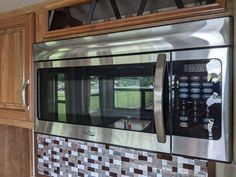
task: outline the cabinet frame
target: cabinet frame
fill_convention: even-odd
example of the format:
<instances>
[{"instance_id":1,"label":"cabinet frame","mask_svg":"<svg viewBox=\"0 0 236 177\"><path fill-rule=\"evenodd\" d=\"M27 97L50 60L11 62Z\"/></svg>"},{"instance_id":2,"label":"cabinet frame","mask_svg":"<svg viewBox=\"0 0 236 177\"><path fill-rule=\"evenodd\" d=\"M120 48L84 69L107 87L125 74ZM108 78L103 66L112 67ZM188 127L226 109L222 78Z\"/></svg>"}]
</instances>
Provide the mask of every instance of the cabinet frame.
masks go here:
<instances>
[{"instance_id":1,"label":"cabinet frame","mask_svg":"<svg viewBox=\"0 0 236 177\"><path fill-rule=\"evenodd\" d=\"M97 34L104 32L108 33L114 31L114 29L124 29L128 27L144 25L152 24L154 23L167 21L176 20L184 18L193 18L197 16L201 16L218 13L223 13L227 12L227 0L216 0L216 3L212 4L205 5L185 8L168 11L164 12L160 12L146 15L140 16L131 17L123 19L119 19L108 21L100 22L102 23L84 25L80 26L72 27L50 31L49 32L48 25L48 12L51 10L68 6L78 5L82 5L82 4L91 2L91 0L64 0L56 3L50 4L44 6L43 19L43 27L44 25L43 34L44 41L53 38L59 38L63 36L68 36L72 35L81 34L87 35L92 34L96 31Z\"/></svg>"}]
</instances>

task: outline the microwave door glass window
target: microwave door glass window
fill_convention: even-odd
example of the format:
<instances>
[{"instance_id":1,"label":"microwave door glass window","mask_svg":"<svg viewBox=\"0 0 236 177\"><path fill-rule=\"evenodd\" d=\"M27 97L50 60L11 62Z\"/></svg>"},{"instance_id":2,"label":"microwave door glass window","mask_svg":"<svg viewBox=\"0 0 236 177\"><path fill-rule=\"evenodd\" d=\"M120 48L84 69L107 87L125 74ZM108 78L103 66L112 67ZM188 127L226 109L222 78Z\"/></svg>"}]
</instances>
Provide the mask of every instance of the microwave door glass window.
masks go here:
<instances>
[{"instance_id":1,"label":"microwave door glass window","mask_svg":"<svg viewBox=\"0 0 236 177\"><path fill-rule=\"evenodd\" d=\"M114 78L114 87L115 101L114 99L115 108L132 109L134 109L153 110L153 77L117 77L119 78Z\"/></svg>"},{"instance_id":2,"label":"microwave door glass window","mask_svg":"<svg viewBox=\"0 0 236 177\"><path fill-rule=\"evenodd\" d=\"M124 129L132 131L140 131L144 132L155 133L153 106L153 89L154 81L155 63L149 63L145 64L114 65L108 66L91 66L81 67L61 68L39 69L38 72L38 116L40 120L59 122L100 127L120 129Z\"/></svg>"},{"instance_id":3,"label":"microwave door glass window","mask_svg":"<svg viewBox=\"0 0 236 177\"><path fill-rule=\"evenodd\" d=\"M66 122L66 107L65 90L65 81L64 74L58 74L57 77L57 104L58 120L60 122Z\"/></svg>"}]
</instances>

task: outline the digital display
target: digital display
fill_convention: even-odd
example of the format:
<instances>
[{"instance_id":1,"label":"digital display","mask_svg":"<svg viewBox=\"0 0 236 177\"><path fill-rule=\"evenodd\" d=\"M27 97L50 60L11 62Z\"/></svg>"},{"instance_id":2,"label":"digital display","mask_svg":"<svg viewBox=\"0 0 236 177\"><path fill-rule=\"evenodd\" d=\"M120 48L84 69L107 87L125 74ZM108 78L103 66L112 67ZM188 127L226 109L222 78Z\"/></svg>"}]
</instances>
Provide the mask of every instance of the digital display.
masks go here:
<instances>
[{"instance_id":1,"label":"digital display","mask_svg":"<svg viewBox=\"0 0 236 177\"><path fill-rule=\"evenodd\" d=\"M185 64L184 67L184 72L206 72L207 71L206 66L206 64Z\"/></svg>"}]
</instances>

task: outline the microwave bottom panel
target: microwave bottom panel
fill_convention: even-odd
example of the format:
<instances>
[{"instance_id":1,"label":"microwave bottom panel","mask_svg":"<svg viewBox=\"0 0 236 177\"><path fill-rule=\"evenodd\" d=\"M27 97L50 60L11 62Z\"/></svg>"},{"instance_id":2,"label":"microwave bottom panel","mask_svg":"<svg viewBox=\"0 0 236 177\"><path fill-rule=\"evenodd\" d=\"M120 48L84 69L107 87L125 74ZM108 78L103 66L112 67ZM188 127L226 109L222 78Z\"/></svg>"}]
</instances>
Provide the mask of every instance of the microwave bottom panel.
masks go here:
<instances>
[{"instance_id":1,"label":"microwave bottom panel","mask_svg":"<svg viewBox=\"0 0 236 177\"><path fill-rule=\"evenodd\" d=\"M142 150L146 150L156 152L171 153L171 139L169 135L166 136L166 143L158 143L156 134L138 132L123 130L107 128L103 128L90 126L77 125L46 121L41 121L36 119L36 123L35 132L40 133L70 138L82 140L107 144L124 147L132 148Z\"/></svg>"},{"instance_id":2,"label":"microwave bottom panel","mask_svg":"<svg viewBox=\"0 0 236 177\"><path fill-rule=\"evenodd\" d=\"M229 145L229 139L222 137L218 141L214 140L200 139L184 137L176 136L172 136L172 153L175 154L188 156L200 158L205 159L220 161L225 162L230 162L231 160L231 149Z\"/></svg>"}]
</instances>

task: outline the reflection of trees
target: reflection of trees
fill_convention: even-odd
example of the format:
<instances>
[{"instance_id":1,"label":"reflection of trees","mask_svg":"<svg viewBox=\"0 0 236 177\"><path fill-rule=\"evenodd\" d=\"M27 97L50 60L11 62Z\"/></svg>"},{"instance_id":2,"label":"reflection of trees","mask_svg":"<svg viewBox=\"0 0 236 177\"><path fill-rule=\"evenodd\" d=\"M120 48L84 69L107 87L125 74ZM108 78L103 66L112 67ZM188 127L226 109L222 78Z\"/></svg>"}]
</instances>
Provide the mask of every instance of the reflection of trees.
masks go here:
<instances>
[{"instance_id":1,"label":"reflection of trees","mask_svg":"<svg viewBox=\"0 0 236 177\"><path fill-rule=\"evenodd\" d=\"M139 87L148 87L153 85L153 78L151 77L119 77L121 78L116 78L115 82L115 86L118 87L136 87L134 86Z\"/></svg>"},{"instance_id":2,"label":"reflection of trees","mask_svg":"<svg viewBox=\"0 0 236 177\"><path fill-rule=\"evenodd\" d=\"M207 80L212 82L215 83L222 81L221 80L221 72L220 74L212 73L208 73L208 75Z\"/></svg>"}]
</instances>

